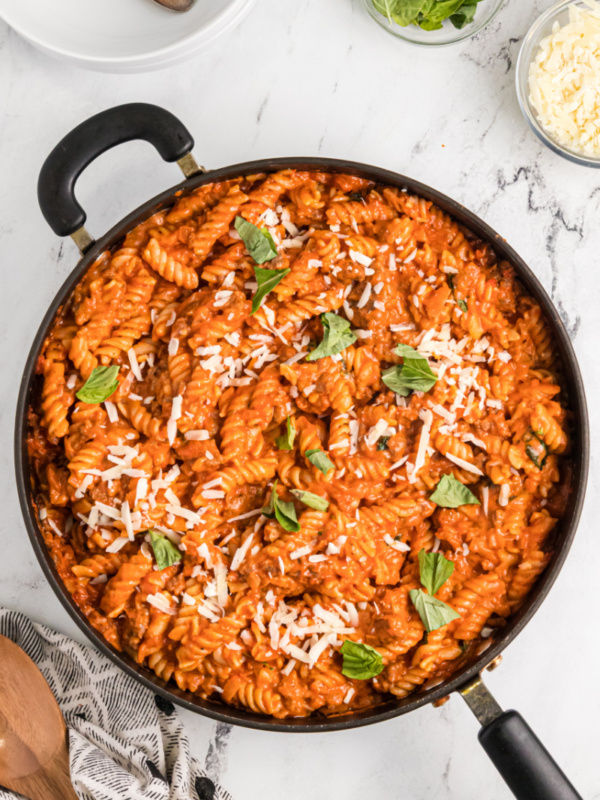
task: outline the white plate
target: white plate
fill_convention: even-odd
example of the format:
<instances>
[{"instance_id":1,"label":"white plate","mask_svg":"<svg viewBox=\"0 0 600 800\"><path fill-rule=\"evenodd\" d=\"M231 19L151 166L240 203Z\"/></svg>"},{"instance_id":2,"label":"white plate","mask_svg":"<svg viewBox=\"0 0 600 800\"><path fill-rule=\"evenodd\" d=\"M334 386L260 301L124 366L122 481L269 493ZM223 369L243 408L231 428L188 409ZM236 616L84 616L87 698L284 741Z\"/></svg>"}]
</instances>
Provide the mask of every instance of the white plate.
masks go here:
<instances>
[{"instance_id":1,"label":"white plate","mask_svg":"<svg viewBox=\"0 0 600 800\"><path fill-rule=\"evenodd\" d=\"M181 14L164 9L151 0L0 0L0 16L16 31L31 43L45 52L87 68L110 72L138 72L165 67L184 59L210 43L218 36L238 23L253 4L254 0L196 0L195 6L188 12Z\"/></svg>"}]
</instances>

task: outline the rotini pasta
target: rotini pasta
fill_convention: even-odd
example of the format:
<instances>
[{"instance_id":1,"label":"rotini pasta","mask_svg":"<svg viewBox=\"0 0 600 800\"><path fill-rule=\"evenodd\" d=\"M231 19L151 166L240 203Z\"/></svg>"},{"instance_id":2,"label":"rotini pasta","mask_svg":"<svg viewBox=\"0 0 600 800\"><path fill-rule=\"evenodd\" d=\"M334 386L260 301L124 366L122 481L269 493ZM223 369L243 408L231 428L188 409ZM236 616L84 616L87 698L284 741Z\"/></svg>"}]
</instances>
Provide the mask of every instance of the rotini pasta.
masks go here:
<instances>
[{"instance_id":1,"label":"rotini pasta","mask_svg":"<svg viewBox=\"0 0 600 800\"><path fill-rule=\"evenodd\" d=\"M114 647L127 651L156 675L188 691L279 718L342 713L375 705L386 695L402 697L440 681L464 664L521 604L550 559L549 535L564 511L570 472L568 419L550 330L536 301L524 293L509 264L428 201L353 176L288 170L205 185L132 230L117 251L100 256L63 308L45 344L37 369L43 386L30 411L29 454L34 470L40 526L64 583L90 621ZM442 553L455 567L436 597L452 610L452 620L427 633L410 593L420 588L419 552ZM346 677L339 651L346 639L373 647L384 668L369 680ZM402 391L389 382L389 374L402 375L411 353L427 367L431 388ZM117 388L100 403L79 398L86 381L107 368L118 368ZM263 230L275 249L267 262L255 262L250 245L238 234L237 217ZM443 508L431 497L443 476L451 476L473 500ZM259 285L257 266L283 272L253 314L252 301ZM343 343L319 359L310 355L324 340L324 318L338 325L327 334Z\"/></svg>"}]
</instances>

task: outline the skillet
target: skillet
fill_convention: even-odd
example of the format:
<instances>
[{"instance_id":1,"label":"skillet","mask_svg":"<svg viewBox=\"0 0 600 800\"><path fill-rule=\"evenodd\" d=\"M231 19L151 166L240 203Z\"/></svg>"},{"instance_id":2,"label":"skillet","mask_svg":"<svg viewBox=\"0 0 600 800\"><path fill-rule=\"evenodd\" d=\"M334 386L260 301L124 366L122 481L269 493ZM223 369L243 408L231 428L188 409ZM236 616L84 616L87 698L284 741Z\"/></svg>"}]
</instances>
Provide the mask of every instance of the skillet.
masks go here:
<instances>
[{"instance_id":1,"label":"skillet","mask_svg":"<svg viewBox=\"0 0 600 800\"><path fill-rule=\"evenodd\" d=\"M28 533L43 572L65 609L97 648L132 677L161 696L199 714L230 724L284 733L336 731L371 724L405 714L428 703L441 704L453 691L461 694L482 725L478 739L518 800L581 800L580 796L518 711L503 711L484 685L480 672L498 666L503 649L523 630L549 592L565 560L575 534L584 499L588 471L589 435L586 401L582 379L572 345L558 313L537 278L514 250L480 218L452 199L411 178L365 164L326 158L281 158L252 161L207 171L197 164L192 154L194 139L182 123L167 110L150 104L132 103L105 110L83 122L60 141L43 164L38 183L38 199L45 219L58 236L72 236L82 257L56 295L40 325L25 365L17 406L15 434L15 462L18 493ZM86 271L101 253L115 247L132 228L179 197L207 183L281 169L293 169L350 173L380 184L399 187L429 200L482 239L491 243L499 256L511 263L528 293L536 299L545 313L562 366L566 400L573 417L572 433L574 473L566 512L554 535L551 561L517 613L491 638L484 640L467 663L446 680L402 699L389 699L375 707L341 716L278 720L201 698L164 682L127 655L112 648L88 622L61 582L44 542L37 520L34 486L26 448L28 407L41 391L40 376L36 375L36 364L45 339L57 315ZM184 175L183 181L140 206L96 241L85 228L86 215L75 196L76 181L85 168L102 153L118 144L139 138L151 143L166 162L177 162Z\"/></svg>"}]
</instances>

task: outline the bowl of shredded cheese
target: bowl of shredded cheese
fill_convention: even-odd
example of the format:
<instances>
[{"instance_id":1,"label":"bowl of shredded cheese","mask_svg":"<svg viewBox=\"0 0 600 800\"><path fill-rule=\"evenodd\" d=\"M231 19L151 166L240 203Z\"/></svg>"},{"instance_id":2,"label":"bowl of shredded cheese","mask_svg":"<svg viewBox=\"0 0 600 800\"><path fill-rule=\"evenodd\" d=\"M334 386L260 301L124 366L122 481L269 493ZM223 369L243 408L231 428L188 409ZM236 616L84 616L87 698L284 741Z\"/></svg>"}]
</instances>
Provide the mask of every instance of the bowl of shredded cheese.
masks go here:
<instances>
[{"instance_id":1,"label":"bowl of shredded cheese","mask_svg":"<svg viewBox=\"0 0 600 800\"><path fill-rule=\"evenodd\" d=\"M595 0L562 0L539 17L524 39L517 64L516 76L518 100L525 118L538 137L556 153L574 162L587 166L600 167L600 3Z\"/></svg>"}]
</instances>

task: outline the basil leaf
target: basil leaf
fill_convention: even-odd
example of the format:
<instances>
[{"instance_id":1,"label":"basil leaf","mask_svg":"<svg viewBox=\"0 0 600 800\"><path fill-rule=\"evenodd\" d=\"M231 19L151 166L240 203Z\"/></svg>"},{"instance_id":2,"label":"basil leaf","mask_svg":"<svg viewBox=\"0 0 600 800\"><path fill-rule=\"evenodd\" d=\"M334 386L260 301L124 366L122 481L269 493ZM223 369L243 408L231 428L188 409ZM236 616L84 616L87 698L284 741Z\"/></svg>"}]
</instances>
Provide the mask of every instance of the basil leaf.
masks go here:
<instances>
[{"instance_id":1,"label":"basil leaf","mask_svg":"<svg viewBox=\"0 0 600 800\"><path fill-rule=\"evenodd\" d=\"M454 562L444 557L442 553L427 553L423 548L419 553L418 557L419 563L421 584L425 587L431 596L435 595L452 574L455 568Z\"/></svg>"},{"instance_id":2,"label":"basil leaf","mask_svg":"<svg viewBox=\"0 0 600 800\"><path fill-rule=\"evenodd\" d=\"M467 304L464 299L461 299L457 297L455 288L454 283L454 275L450 274L448 277L448 283L451 289L453 297L459 307L463 312L467 312L468 308Z\"/></svg>"},{"instance_id":3,"label":"basil leaf","mask_svg":"<svg viewBox=\"0 0 600 800\"><path fill-rule=\"evenodd\" d=\"M295 497L306 505L318 511L325 512L329 507L329 502L320 496L307 491L299 490L291 490L291 492Z\"/></svg>"},{"instance_id":4,"label":"basil leaf","mask_svg":"<svg viewBox=\"0 0 600 800\"><path fill-rule=\"evenodd\" d=\"M465 0L437 0L437 2L432 5L427 14L427 21L430 25L435 23L440 24L447 18L456 12L460 8L464 1Z\"/></svg>"},{"instance_id":5,"label":"basil leaf","mask_svg":"<svg viewBox=\"0 0 600 800\"><path fill-rule=\"evenodd\" d=\"M376 676L382 672L383 668L383 660L381 654L374 648L368 645L354 642L350 640L345 640L340 650L343 656L343 660L342 673L347 677L360 680L367 680Z\"/></svg>"},{"instance_id":6,"label":"basil leaf","mask_svg":"<svg viewBox=\"0 0 600 800\"><path fill-rule=\"evenodd\" d=\"M547 456L547 449L545 444L541 438L533 430L524 437L526 453L532 462L540 469L542 468Z\"/></svg>"},{"instance_id":7,"label":"basil leaf","mask_svg":"<svg viewBox=\"0 0 600 800\"><path fill-rule=\"evenodd\" d=\"M278 253L273 239L270 233L264 228L259 228L241 217L236 215L234 226L240 236L250 255L257 264L261 264L276 257Z\"/></svg>"},{"instance_id":8,"label":"basil leaf","mask_svg":"<svg viewBox=\"0 0 600 800\"><path fill-rule=\"evenodd\" d=\"M271 519L275 518L279 523L283 529L289 532L297 532L301 529L297 519L295 508L293 503L280 500L276 490L278 480L275 480L268 505L262 509L262 513L266 516Z\"/></svg>"},{"instance_id":9,"label":"basil leaf","mask_svg":"<svg viewBox=\"0 0 600 800\"><path fill-rule=\"evenodd\" d=\"M472 0L471 2L467 1L454 14L449 17L450 21L455 28L460 29L473 22L477 7L478 0Z\"/></svg>"},{"instance_id":10,"label":"basil leaf","mask_svg":"<svg viewBox=\"0 0 600 800\"><path fill-rule=\"evenodd\" d=\"M274 441L279 450L292 450L296 434L296 429L292 418L289 415L286 420L286 432L280 436Z\"/></svg>"},{"instance_id":11,"label":"basil leaf","mask_svg":"<svg viewBox=\"0 0 600 800\"><path fill-rule=\"evenodd\" d=\"M455 610L445 603L420 590L413 589L409 593L410 598L418 613L425 628L428 633L437 629L460 617L460 615Z\"/></svg>"},{"instance_id":12,"label":"basil leaf","mask_svg":"<svg viewBox=\"0 0 600 800\"><path fill-rule=\"evenodd\" d=\"M443 28L442 21L432 20L426 17L419 16L417 23L422 29L428 31L439 30Z\"/></svg>"},{"instance_id":13,"label":"basil leaf","mask_svg":"<svg viewBox=\"0 0 600 800\"><path fill-rule=\"evenodd\" d=\"M443 475L438 484L430 499L440 507L449 508L457 508L463 505L476 504L481 504L477 498L462 482L458 480L452 475Z\"/></svg>"},{"instance_id":14,"label":"basil leaf","mask_svg":"<svg viewBox=\"0 0 600 800\"><path fill-rule=\"evenodd\" d=\"M381 378L386 386L402 396L408 396L411 391L420 391L427 392L437 383L437 377L431 369L427 359L410 346L403 344L398 344L395 352L403 358L403 365L391 367L382 373Z\"/></svg>"},{"instance_id":15,"label":"basil leaf","mask_svg":"<svg viewBox=\"0 0 600 800\"><path fill-rule=\"evenodd\" d=\"M285 502L276 497L274 503L275 517L283 529L289 532L298 532L300 529L300 525L297 519L295 508L293 502Z\"/></svg>"},{"instance_id":16,"label":"basil leaf","mask_svg":"<svg viewBox=\"0 0 600 800\"><path fill-rule=\"evenodd\" d=\"M112 395L119 385L117 378L119 371L119 366L102 367L95 367L90 376L84 385L76 394L77 398L83 402L91 404L98 404L106 400Z\"/></svg>"},{"instance_id":17,"label":"basil leaf","mask_svg":"<svg viewBox=\"0 0 600 800\"><path fill-rule=\"evenodd\" d=\"M165 536L157 533L153 530L149 530L151 540L151 544L154 554L157 566L162 570L182 560L182 552Z\"/></svg>"},{"instance_id":18,"label":"basil leaf","mask_svg":"<svg viewBox=\"0 0 600 800\"><path fill-rule=\"evenodd\" d=\"M408 396L412 390L405 385L401 377L402 367L394 366L384 370L381 374L381 379L386 386L396 393L404 397Z\"/></svg>"},{"instance_id":19,"label":"basil leaf","mask_svg":"<svg viewBox=\"0 0 600 800\"><path fill-rule=\"evenodd\" d=\"M396 353L404 359L415 360L422 360L427 361L427 359L415 349L408 345L402 343L398 343L395 349Z\"/></svg>"},{"instance_id":20,"label":"basil leaf","mask_svg":"<svg viewBox=\"0 0 600 800\"><path fill-rule=\"evenodd\" d=\"M354 191L349 193L348 198L350 201L357 202L362 202L364 199L363 195L358 191Z\"/></svg>"},{"instance_id":21,"label":"basil leaf","mask_svg":"<svg viewBox=\"0 0 600 800\"><path fill-rule=\"evenodd\" d=\"M422 9L428 2L428 0L388 0L388 2L383 3L388 7L385 14L391 22L392 20L401 26L405 27L415 20Z\"/></svg>"},{"instance_id":22,"label":"basil leaf","mask_svg":"<svg viewBox=\"0 0 600 800\"><path fill-rule=\"evenodd\" d=\"M357 339L356 335L350 330L350 322L334 313L330 312L326 312L321 315L321 319L323 327L323 338L321 342L306 358L307 361L312 361L336 354L353 344Z\"/></svg>"},{"instance_id":23,"label":"basil leaf","mask_svg":"<svg viewBox=\"0 0 600 800\"><path fill-rule=\"evenodd\" d=\"M266 506L261 509L261 513L265 516L270 519L275 519L274 506L274 497L276 496L275 489L278 481L276 479L271 493L269 497L269 501Z\"/></svg>"},{"instance_id":24,"label":"basil leaf","mask_svg":"<svg viewBox=\"0 0 600 800\"><path fill-rule=\"evenodd\" d=\"M389 436L384 436L379 439L376 449L379 451L387 450L388 448L388 442L391 437Z\"/></svg>"},{"instance_id":25,"label":"basil leaf","mask_svg":"<svg viewBox=\"0 0 600 800\"><path fill-rule=\"evenodd\" d=\"M387 18L390 23L392 22L392 8L396 5L395 0L373 0L373 7L380 13Z\"/></svg>"},{"instance_id":26,"label":"basil leaf","mask_svg":"<svg viewBox=\"0 0 600 800\"><path fill-rule=\"evenodd\" d=\"M428 0L421 9L420 14L420 18L426 18L429 13L437 1L438 0Z\"/></svg>"},{"instance_id":27,"label":"basil leaf","mask_svg":"<svg viewBox=\"0 0 600 800\"><path fill-rule=\"evenodd\" d=\"M406 360L401 368L400 376L402 384L413 391L427 392L434 386L437 381L437 376L433 373L426 360L420 361L414 361Z\"/></svg>"},{"instance_id":28,"label":"basil leaf","mask_svg":"<svg viewBox=\"0 0 600 800\"><path fill-rule=\"evenodd\" d=\"M419 25L423 30L434 30L442 28L442 22L448 18L455 27L461 28L473 20L477 5L480 0L372 0L374 8L391 22L395 22L399 25L405 27L411 24Z\"/></svg>"},{"instance_id":29,"label":"basil leaf","mask_svg":"<svg viewBox=\"0 0 600 800\"><path fill-rule=\"evenodd\" d=\"M329 470L334 468L334 465L323 451L319 449L310 449L305 452L306 458L320 471L326 476Z\"/></svg>"},{"instance_id":30,"label":"basil leaf","mask_svg":"<svg viewBox=\"0 0 600 800\"><path fill-rule=\"evenodd\" d=\"M273 270L255 266L254 271L257 282L257 291L253 297L252 304L251 315L253 315L260 307L264 298L279 284L284 277L290 273L291 269L289 268L282 270Z\"/></svg>"}]
</instances>

